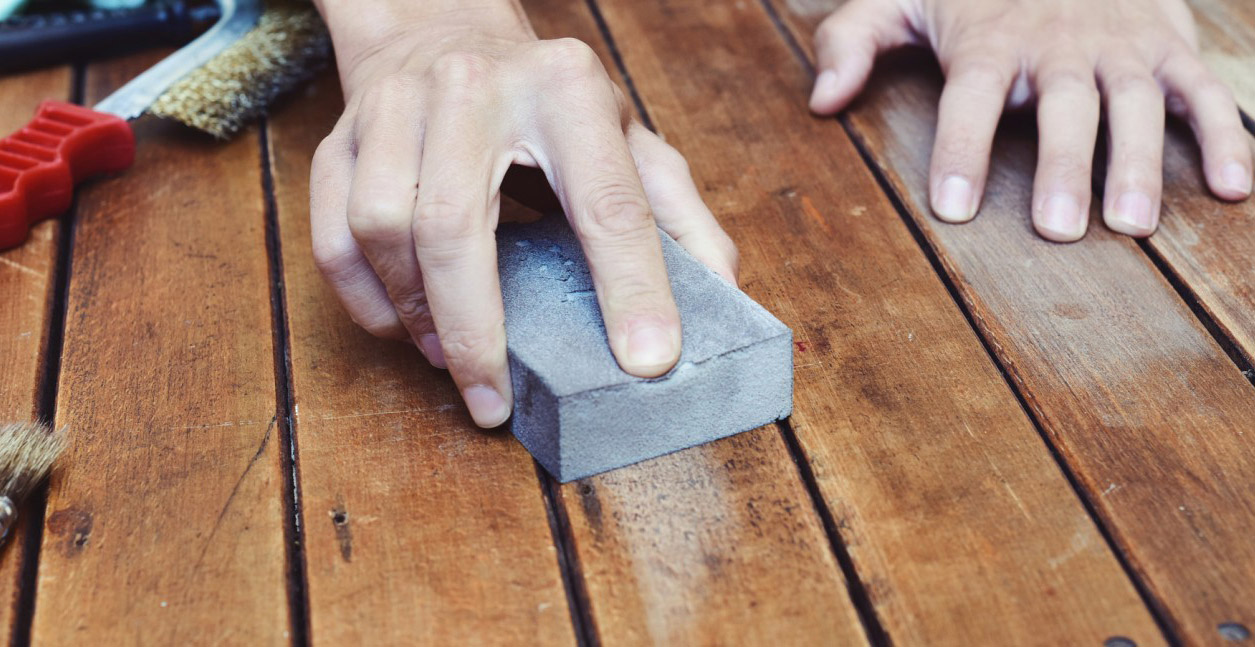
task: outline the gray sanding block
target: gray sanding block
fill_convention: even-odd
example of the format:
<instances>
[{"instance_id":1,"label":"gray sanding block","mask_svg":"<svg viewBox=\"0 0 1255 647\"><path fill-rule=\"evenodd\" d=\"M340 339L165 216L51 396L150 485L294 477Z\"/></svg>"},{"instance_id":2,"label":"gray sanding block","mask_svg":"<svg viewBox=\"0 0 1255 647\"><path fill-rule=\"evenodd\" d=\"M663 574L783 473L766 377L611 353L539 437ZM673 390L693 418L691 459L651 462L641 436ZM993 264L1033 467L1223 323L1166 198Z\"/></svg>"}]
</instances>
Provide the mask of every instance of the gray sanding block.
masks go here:
<instances>
[{"instance_id":1,"label":"gray sanding block","mask_svg":"<svg viewBox=\"0 0 1255 647\"><path fill-rule=\"evenodd\" d=\"M700 263L660 230L662 249L682 323L682 357L674 369L661 377L644 380L621 371L611 352L589 272L579 242L561 215L526 224L502 224L498 231L498 251L514 399L512 433L557 480L567 482L746 431L789 416L792 408L792 331L753 300Z\"/></svg>"}]
</instances>

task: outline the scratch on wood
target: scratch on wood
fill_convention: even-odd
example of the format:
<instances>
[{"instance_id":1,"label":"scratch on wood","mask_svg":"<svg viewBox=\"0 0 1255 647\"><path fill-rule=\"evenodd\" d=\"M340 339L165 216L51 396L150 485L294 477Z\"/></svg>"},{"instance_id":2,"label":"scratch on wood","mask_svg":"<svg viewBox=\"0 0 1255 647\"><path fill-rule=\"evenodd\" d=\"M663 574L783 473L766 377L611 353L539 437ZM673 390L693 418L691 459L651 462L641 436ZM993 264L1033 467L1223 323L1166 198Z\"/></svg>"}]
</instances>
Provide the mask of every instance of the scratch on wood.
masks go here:
<instances>
[{"instance_id":1,"label":"scratch on wood","mask_svg":"<svg viewBox=\"0 0 1255 647\"><path fill-rule=\"evenodd\" d=\"M800 200L803 213L820 227L824 232L830 236L834 234L831 224L818 210L808 196L803 195Z\"/></svg>"},{"instance_id":2,"label":"scratch on wood","mask_svg":"<svg viewBox=\"0 0 1255 647\"><path fill-rule=\"evenodd\" d=\"M1083 527L1074 532L1069 548L1062 553L1054 557L1048 559L1047 562L1050 568L1056 570L1065 563L1084 551L1090 545L1090 534L1087 528Z\"/></svg>"},{"instance_id":3,"label":"scratch on wood","mask_svg":"<svg viewBox=\"0 0 1255 647\"><path fill-rule=\"evenodd\" d=\"M359 413L354 414L332 415L321 416L320 420L331 420L355 418L390 415L396 415L412 413L433 412L442 412L456 409L458 405L450 403L434 407L406 409L401 410Z\"/></svg>"},{"instance_id":4,"label":"scratch on wood","mask_svg":"<svg viewBox=\"0 0 1255 647\"><path fill-rule=\"evenodd\" d=\"M263 421L257 420L228 421L220 423L216 423L197 425L192 425L171 427L170 430L189 430L202 429L221 428L237 426L241 427L262 424L274 425L274 419L267 423L263 423Z\"/></svg>"},{"instance_id":5,"label":"scratch on wood","mask_svg":"<svg viewBox=\"0 0 1255 647\"><path fill-rule=\"evenodd\" d=\"M277 416L272 418L256 451L237 480L221 509L210 532L207 537L194 567L193 572L198 571L232 503L239 491L245 479L259 459L263 456L268 445L277 420Z\"/></svg>"},{"instance_id":6,"label":"scratch on wood","mask_svg":"<svg viewBox=\"0 0 1255 647\"><path fill-rule=\"evenodd\" d=\"M0 256L0 265L4 265L12 267L21 272L41 278L45 278L46 274L12 260L3 256Z\"/></svg>"},{"instance_id":7,"label":"scratch on wood","mask_svg":"<svg viewBox=\"0 0 1255 647\"><path fill-rule=\"evenodd\" d=\"M1004 476L998 466L983 448L983 445L980 445L990 467L1019 509L1027 519L1032 520L1032 515L1022 500L1014 490L1008 481ZM966 433L980 444L980 441L965 420L963 424Z\"/></svg>"}]
</instances>

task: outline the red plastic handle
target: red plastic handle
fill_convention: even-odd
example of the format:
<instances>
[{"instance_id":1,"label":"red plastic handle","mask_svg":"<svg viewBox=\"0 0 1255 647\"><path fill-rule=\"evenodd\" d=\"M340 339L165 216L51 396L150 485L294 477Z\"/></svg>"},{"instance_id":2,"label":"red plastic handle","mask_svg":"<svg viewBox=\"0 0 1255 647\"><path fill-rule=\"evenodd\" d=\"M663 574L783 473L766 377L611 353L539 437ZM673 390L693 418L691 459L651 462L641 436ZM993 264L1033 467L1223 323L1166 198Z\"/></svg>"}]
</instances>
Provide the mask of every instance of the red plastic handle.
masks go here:
<instances>
[{"instance_id":1,"label":"red plastic handle","mask_svg":"<svg viewBox=\"0 0 1255 647\"><path fill-rule=\"evenodd\" d=\"M32 225L40 220L63 213L72 204L74 184L94 175L117 172L127 168L134 162L136 140L129 124L118 117L61 101L46 101L41 104L35 117L26 126L0 141L0 250L14 247L24 242Z\"/></svg>"}]
</instances>

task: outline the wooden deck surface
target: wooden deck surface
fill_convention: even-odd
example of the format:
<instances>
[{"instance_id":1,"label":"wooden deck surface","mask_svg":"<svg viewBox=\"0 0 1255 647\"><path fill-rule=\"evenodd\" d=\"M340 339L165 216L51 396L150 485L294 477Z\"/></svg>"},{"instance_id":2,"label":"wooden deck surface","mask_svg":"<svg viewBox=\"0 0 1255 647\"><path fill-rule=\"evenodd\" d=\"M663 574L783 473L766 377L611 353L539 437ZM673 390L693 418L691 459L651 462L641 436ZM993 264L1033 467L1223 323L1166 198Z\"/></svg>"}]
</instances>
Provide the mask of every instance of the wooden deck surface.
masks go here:
<instances>
[{"instance_id":1,"label":"wooden deck surface","mask_svg":"<svg viewBox=\"0 0 1255 647\"><path fill-rule=\"evenodd\" d=\"M1145 243L1107 232L1097 212L1085 241L1063 246L1039 240L1027 221L1035 142L1022 120L1008 119L999 137L987 198L975 223L948 226L930 216L924 191L941 79L929 55L905 52L880 64L866 95L840 120L809 117L810 32L838 0L525 0L541 37L576 36L591 44L635 100L641 117L687 156L703 196L742 250L742 287L795 330L796 408L790 421L563 486L550 479L508 433L475 430L448 379L408 347L373 339L350 322L314 268L308 237L308 160L340 112L339 88L329 74L227 145L148 118L138 123L139 157L130 172L84 187L72 216L39 225L27 245L0 256L0 419L51 418L74 432L62 470L32 503L0 558L0 619L13 644L432 645L1065 645L1070 646L1255 645L1255 201L1226 206L1205 194L1190 134L1176 123L1167 141L1163 226ZM13 131L44 97L96 101L162 55L155 54L0 78L0 130ZM1246 0L1194 0L1206 57L1247 108L1255 109L1255 11Z\"/></svg>"}]
</instances>

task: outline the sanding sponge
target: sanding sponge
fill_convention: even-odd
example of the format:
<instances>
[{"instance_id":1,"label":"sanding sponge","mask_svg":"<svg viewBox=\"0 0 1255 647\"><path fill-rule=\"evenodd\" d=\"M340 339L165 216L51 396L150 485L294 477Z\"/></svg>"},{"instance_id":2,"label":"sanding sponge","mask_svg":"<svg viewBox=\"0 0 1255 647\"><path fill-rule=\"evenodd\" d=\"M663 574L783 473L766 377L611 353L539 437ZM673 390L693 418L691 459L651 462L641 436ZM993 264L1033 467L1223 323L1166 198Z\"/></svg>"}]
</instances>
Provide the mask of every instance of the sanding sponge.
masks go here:
<instances>
[{"instance_id":1,"label":"sanding sponge","mask_svg":"<svg viewBox=\"0 0 1255 647\"><path fill-rule=\"evenodd\" d=\"M498 231L498 256L505 307L508 350L514 396L512 432L544 468L564 483L746 431L788 416L792 408L792 331L743 293L693 258L661 230L662 251L681 318L683 348L680 361L670 373L655 379L636 378L620 370L611 352L587 266L576 236L561 216L550 216L529 224L502 224Z\"/></svg>"}]
</instances>

